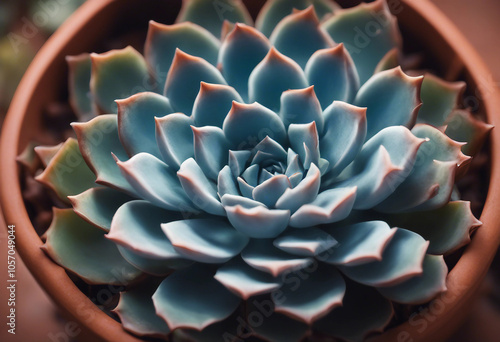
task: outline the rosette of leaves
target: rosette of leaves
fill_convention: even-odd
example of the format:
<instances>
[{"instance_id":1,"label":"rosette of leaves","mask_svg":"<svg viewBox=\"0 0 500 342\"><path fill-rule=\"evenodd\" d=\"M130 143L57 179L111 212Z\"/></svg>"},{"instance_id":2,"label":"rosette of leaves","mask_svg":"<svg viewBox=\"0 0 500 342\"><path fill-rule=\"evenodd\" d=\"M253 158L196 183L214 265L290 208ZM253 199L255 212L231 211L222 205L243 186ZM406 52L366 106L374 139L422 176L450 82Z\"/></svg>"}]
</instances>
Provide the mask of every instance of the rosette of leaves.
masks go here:
<instances>
[{"instance_id":1,"label":"rosette of leaves","mask_svg":"<svg viewBox=\"0 0 500 342\"><path fill-rule=\"evenodd\" d=\"M445 82L432 75L409 77L396 63L402 39L384 0L344 10L326 0L268 0L254 23L241 1L187 0L173 26L151 22L143 55L130 47L105 53L68 57L70 72L70 101L82 122L72 124L77 136L56 147L37 147L38 156L47 167L37 178L73 208L56 209L44 249L54 261L91 284L126 285L116 310L126 330L141 336L168 336L202 341L243 339L251 335L270 341L295 341L314 334L359 341L371 333L382 331L393 317L393 303L424 304L446 289L447 268L443 257L468 243L471 232L481 224L471 213L469 202L451 199L456 177L464 173L471 155L477 151L490 127L457 106L465 84ZM371 43L357 47L356 28L366 28Z\"/></svg>"}]
</instances>

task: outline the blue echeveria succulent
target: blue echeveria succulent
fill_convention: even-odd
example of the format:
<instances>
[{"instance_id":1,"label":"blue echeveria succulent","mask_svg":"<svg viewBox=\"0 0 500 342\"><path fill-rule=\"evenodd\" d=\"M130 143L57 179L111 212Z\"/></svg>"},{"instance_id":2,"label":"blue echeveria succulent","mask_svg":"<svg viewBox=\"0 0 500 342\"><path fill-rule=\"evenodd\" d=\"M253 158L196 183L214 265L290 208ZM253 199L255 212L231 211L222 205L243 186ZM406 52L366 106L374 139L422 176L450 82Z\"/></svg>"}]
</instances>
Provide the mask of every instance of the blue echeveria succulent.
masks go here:
<instances>
[{"instance_id":1,"label":"blue echeveria succulent","mask_svg":"<svg viewBox=\"0 0 500 342\"><path fill-rule=\"evenodd\" d=\"M141 336L169 336L205 341L227 341L252 335L271 341L298 341L312 333L359 341L370 333L382 331L393 317L393 303L424 304L446 289L447 268L443 257L468 243L471 231L481 224L471 213L469 202L460 201L454 191L455 176L464 173L471 155L478 150L490 126L477 121L467 110L457 108L465 84L445 82L432 75L409 77L397 64L401 41L397 25L383 0L343 10L328 0L270 0L264 5L254 25L246 7L238 0L185 0L175 25L151 22L143 55L130 47L105 53L68 57L70 72L70 101L81 122L72 124L77 136L55 147L38 147L36 151L46 168L36 179L52 188L72 209L56 209L44 248L54 261L91 284L127 285L116 310L126 330ZM368 44L359 47L359 29L367 29Z\"/></svg>"}]
</instances>

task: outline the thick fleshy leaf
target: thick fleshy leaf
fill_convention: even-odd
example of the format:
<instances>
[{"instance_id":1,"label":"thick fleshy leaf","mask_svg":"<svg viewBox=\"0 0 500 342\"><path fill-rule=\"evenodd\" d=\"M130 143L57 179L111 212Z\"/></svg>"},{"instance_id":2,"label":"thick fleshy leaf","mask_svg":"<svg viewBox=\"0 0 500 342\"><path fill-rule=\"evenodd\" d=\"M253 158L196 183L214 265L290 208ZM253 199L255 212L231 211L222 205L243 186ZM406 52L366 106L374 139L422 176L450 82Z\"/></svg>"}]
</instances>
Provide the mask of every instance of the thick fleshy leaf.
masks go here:
<instances>
[{"instance_id":1,"label":"thick fleshy leaf","mask_svg":"<svg viewBox=\"0 0 500 342\"><path fill-rule=\"evenodd\" d=\"M336 44L330 37L320 26L319 20L312 5L307 8L307 9L290 14L277 24L270 37L271 44L282 53L291 58L303 68L305 68L307 62L315 51L332 47Z\"/></svg>"},{"instance_id":2,"label":"thick fleshy leaf","mask_svg":"<svg viewBox=\"0 0 500 342\"><path fill-rule=\"evenodd\" d=\"M228 159L229 144L221 128L210 126L197 128L192 126L194 141L194 153L196 161L203 171L206 176L211 179L216 180L221 170L227 163Z\"/></svg>"},{"instance_id":3,"label":"thick fleshy leaf","mask_svg":"<svg viewBox=\"0 0 500 342\"><path fill-rule=\"evenodd\" d=\"M312 163L318 166L320 155L319 136L315 121L307 124L291 124L288 129L288 135L291 147L299 156L302 162L304 169L308 170Z\"/></svg>"},{"instance_id":4,"label":"thick fleshy leaf","mask_svg":"<svg viewBox=\"0 0 500 342\"><path fill-rule=\"evenodd\" d=\"M235 206L226 206L225 208L228 219L236 230L252 238L259 239L264 239L273 238L279 235L287 228L290 217L290 210L282 210L268 209L262 206L257 206L249 208L239 205Z\"/></svg>"},{"instance_id":5,"label":"thick fleshy leaf","mask_svg":"<svg viewBox=\"0 0 500 342\"><path fill-rule=\"evenodd\" d=\"M321 229L310 227L309 229L303 230L289 230L273 241L274 246L286 252L294 255L310 257L318 255L337 245L338 243L333 237Z\"/></svg>"},{"instance_id":6,"label":"thick fleshy leaf","mask_svg":"<svg viewBox=\"0 0 500 342\"><path fill-rule=\"evenodd\" d=\"M244 196L250 199L254 198L253 197L253 194L254 186L249 185L242 177L238 177L237 180L240 193Z\"/></svg>"},{"instance_id":7,"label":"thick fleshy leaf","mask_svg":"<svg viewBox=\"0 0 500 342\"><path fill-rule=\"evenodd\" d=\"M337 265L353 266L364 264L375 261L381 261L383 253L387 245L391 240L396 232L396 229L391 229L388 224L382 221L366 221L355 224L345 226L328 228L326 231L338 242L337 246L322 255L321 261Z\"/></svg>"},{"instance_id":8,"label":"thick fleshy leaf","mask_svg":"<svg viewBox=\"0 0 500 342\"><path fill-rule=\"evenodd\" d=\"M212 0L184 0L181 11L177 18L177 22L192 22L201 26L208 30L216 37L220 37L223 23L226 20L235 23L240 22L252 25L253 21L245 6L241 0L218 0L215 2Z\"/></svg>"},{"instance_id":9,"label":"thick fleshy leaf","mask_svg":"<svg viewBox=\"0 0 500 342\"><path fill-rule=\"evenodd\" d=\"M35 178L38 181L52 189L60 199L69 204L68 196L73 196L81 193L91 188L95 187L95 175L88 167L81 153L76 139L69 138L61 147L42 173ZM74 182L76 178L79 182Z\"/></svg>"},{"instance_id":10,"label":"thick fleshy leaf","mask_svg":"<svg viewBox=\"0 0 500 342\"><path fill-rule=\"evenodd\" d=\"M304 10L313 4L315 11L320 19L329 14L340 7L335 2L327 0L270 0L265 3L260 12L256 21L256 26L259 31L263 32L266 36L270 36L273 31L280 21L287 16L293 13L294 10Z\"/></svg>"},{"instance_id":11,"label":"thick fleshy leaf","mask_svg":"<svg viewBox=\"0 0 500 342\"><path fill-rule=\"evenodd\" d=\"M213 65L217 65L217 58L220 45L219 40L208 31L202 27L190 22L186 22L170 25L165 25L150 20L144 55L150 69L154 75L160 89L164 89L166 79L177 48L191 55L203 58Z\"/></svg>"},{"instance_id":12,"label":"thick fleshy leaf","mask_svg":"<svg viewBox=\"0 0 500 342\"><path fill-rule=\"evenodd\" d=\"M91 53L92 67L92 73L90 83L90 88L93 99L101 112L108 113L117 113L116 99L123 99L140 92L156 90L155 86L151 85L149 72L146 62L141 54L130 46L120 50L112 50L106 53L100 54Z\"/></svg>"},{"instance_id":13,"label":"thick fleshy leaf","mask_svg":"<svg viewBox=\"0 0 500 342\"><path fill-rule=\"evenodd\" d=\"M183 113L187 115L191 115L194 103L200 89L200 82L219 84L226 84L226 82L216 67L199 57L192 56L178 49L177 49L167 77L164 91L164 95L169 99L174 110Z\"/></svg>"},{"instance_id":14,"label":"thick fleshy leaf","mask_svg":"<svg viewBox=\"0 0 500 342\"><path fill-rule=\"evenodd\" d=\"M280 144L283 145L286 140L286 132L282 121L276 113L258 103L248 104L241 104L233 101L233 105L229 113L224 122L223 127L224 132L229 141L239 150L247 149L254 147L267 136L268 136Z\"/></svg>"},{"instance_id":15,"label":"thick fleshy leaf","mask_svg":"<svg viewBox=\"0 0 500 342\"><path fill-rule=\"evenodd\" d=\"M156 313L165 320L171 330L179 328L189 328L200 330L216 322L222 321L230 315L239 305L240 299L229 291L222 285L218 281L213 278L214 273L204 265L194 265L187 269L177 271L163 280L158 289L153 296L153 302L156 309Z\"/></svg>"},{"instance_id":16,"label":"thick fleshy leaf","mask_svg":"<svg viewBox=\"0 0 500 342\"><path fill-rule=\"evenodd\" d=\"M392 49L401 45L401 39L396 19L390 12L386 0L378 0L371 3L364 3L355 7L336 11L335 15L326 20L322 25L323 27L337 43L344 43L355 63L361 80L361 84L365 83L373 74L379 61Z\"/></svg>"},{"instance_id":17,"label":"thick fleshy leaf","mask_svg":"<svg viewBox=\"0 0 500 342\"><path fill-rule=\"evenodd\" d=\"M200 167L194 159L191 158L183 162L177 174L183 189L184 189L185 193L195 205L204 211L214 215L225 216L225 212L219 200L215 184L207 178Z\"/></svg>"},{"instance_id":18,"label":"thick fleshy leaf","mask_svg":"<svg viewBox=\"0 0 500 342\"><path fill-rule=\"evenodd\" d=\"M68 83L69 97L69 103L80 121L86 121L95 116L90 89L90 83L92 70L92 66L90 54L85 53L77 56L67 56L66 59L69 69Z\"/></svg>"},{"instance_id":19,"label":"thick fleshy leaf","mask_svg":"<svg viewBox=\"0 0 500 342\"><path fill-rule=\"evenodd\" d=\"M337 308L329 314L315 323L313 327L316 330L328 336L334 336L349 341L364 341L366 336L372 332L382 332L391 319L394 313L393 307L390 301L381 296L375 289L352 282L348 282L347 288L342 307Z\"/></svg>"},{"instance_id":20,"label":"thick fleshy leaf","mask_svg":"<svg viewBox=\"0 0 500 342\"><path fill-rule=\"evenodd\" d=\"M192 128L193 122L192 118L180 113L175 113L159 118L155 118L156 124L156 139L162 158L167 165L172 168L179 169L180 165L186 160L194 156L194 138Z\"/></svg>"},{"instance_id":21,"label":"thick fleshy leaf","mask_svg":"<svg viewBox=\"0 0 500 342\"><path fill-rule=\"evenodd\" d=\"M339 44L333 48L318 50L310 58L305 67L305 73L310 85L314 85L316 94L320 102L323 109L331 105L333 101L341 101L352 102L360 86L359 77L353 61L343 44Z\"/></svg>"},{"instance_id":22,"label":"thick fleshy leaf","mask_svg":"<svg viewBox=\"0 0 500 342\"><path fill-rule=\"evenodd\" d=\"M247 247L243 251L241 255L244 261L249 265L255 269L269 273L275 277L310 266L315 260L311 258L299 257L285 252L273 246L272 240L251 240Z\"/></svg>"},{"instance_id":23,"label":"thick fleshy leaf","mask_svg":"<svg viewBox=\"0 0 500 342\"><path fill-rule=\"evenodd\" d=\"M243 24L237 23L234 28L223 41L219 54L219 63L222 69L223 74L228 83L235 88L246 102L248 102L248 80L250 75L253 70L264 58L267 54L271 46L268 40L264 35L254 28Z\"/></svg>"},{"instance_id":24,"label":"thick fleshy leaf","mask_svg":"<svg viewBox=\"0 0 500 342\"><path fill-rule=\"evenodd\" d=\"M219 322L210 325L200 331L193 329L177 329L171 334L172 341L186 341L220 342L221 340L232 341L237 341L239 337L243 338L249 335L248 331L242 329L240 324L241 314L237 309L234 313L227 318Z\"/></svg>"},{"instance_id":25,"label":"thick fleshy leaf","mask_svg":"<svg viewBox=\"0 0 500 342\"><path fill-rule=\"evenodd\" d=\"M324 114L325 126L324 135L320 140L320 146L321 156L330 162L329 167L330 175L335 176L339 174L348 165L352 162L360 150L365 140L367 127L366 126L366 109L353 106L345 102L335 101L325 109Z\"/></svg>"},{"instance_id":26,"label":"thick fleshy leaf","mask_svg":"<svg viewBox=\"0 0 500 342\"><path fill-rule=\"evenodd\" d=\"M225 194L233 195L239 195L238 185L235 178L232 173L229 166L227 164L219 173L217 181L217 188L218 194L221 199Z\"/></svg>"},{"instance_id":27,"label":"thick fleshy leaf","mask_svg":"<svg viewBox=\"0 0 500 342\"><path fill-rule=\"evenodd\" d=\"M346 285L340 273L332 266L321 265L316 267L314 271L308 269L302 274L306 273L306 276L295 275L294 273L289 274L285 279L284 284L280 289L283 294L280 299L273 298L275 303L275 311L290 316L295 319L310 325L320 318L326 315L334 308L342 305L342 301L346 289Z\"/></svg>"},{"instance_id":28,"label":"thick fleshy leaf","mask_svg":"<svg viewBox=\"0 0 500 342\"><path fill-rule=\"evenodd\" d=\"M276 48L272 47L266 56L254 69L250 75L249 80L249 102L255 101L278 113L280 109L280 99L283 92L290 89L300 89L308 87L308 83L304 73L300 66L292 59L280 53Z\"/></svg>"},{"instance_id":29,"label":"thick fleshy leaf","mask_svg":"<svg viewBox=\"0 0 500 342\"><path fill-rule=\"evenodd\" d=\"M284 92L281 96L281 103L280 116L286 127L287 127L291 124L308 124L314 121L320 136L323 132L324 122L322 113L322 109L314 90L314 86L312 86L304 89L290 90Z\"/></svg>"},{"instance_id":30,"label":"thick fleshy leaf","mask_svg":"<svg viewBox=\"0 0 500 342\"><path fill-rule=\"evenodd\" d=\"M139 285L120 293L120 300L116 308L113 310L119 317L124 329L139 336L161 337L166 335L171 332L165 321L156 315L155 308L152 301L152 297L158 286L158 282L151 279L148 279Z\"/></svg>"},{"instance_id":31,"label":"thick fleshy leaf","mask_svg":"<svg viewBox=\"0 0 500 342\"><path fill-rule=\"evenodd\" d=\"M56 262L63 267L76 274L90 284L127 285L142 273L124 260L114 243L105 238L105 232L82 219L71 209L62 209L54 208L54 218L47 232L47 240L42 249Z\"/></svg>"},{"instance_id":32,"label":"thick fleshy leaf","mask_svg":"<svg viewBox=\"0 0 500 342\"><path fill-rule=\"evenodd\" d=\"M423 274L412 278L400 284L390 287L378 288L379 292L387 298L398 303L411 304L422 304L429 301L440 293L446 291L446 278L448 273L448 269L442 255L437 256L431 255L426 255L423 262Z\"/></svg>"},{"instance_id":33,"label":"thick fleshy leaf","mask_svg":"<svg viewBox=\"0 0 500 342\"><path fill-rule=\"evenodd\" d=\"M172 108L168 99L161 95L150 92L144 92L132 96L126 99L116 101L118 108L118 131L121 143L129 156L144 152L151 154L157 157L161 157L155 137L155 117L162 117L173 112Z\"/></svg>"},{"instance_id":34,"label":"thick fleshy leaf","mask_svg":"<svg viewBox=\"0 0 500 342\"><path fill-rule=\"evenodd\" d=\"M447 203L444 207L430 211L411 213L387 215L386 219L392 224L414 231L425 239L431 241L427 253L439 255L448 254L454 251L470 242L470 236L475 229L479 227L482 223L475 218L470 209L470 202L460 201Z\"/></svg>"},{"instance_id":35,"label":"thick fleshy leaf","mask_svg":"<svg viewBox=\"0 0 500 342\"><path fill-rule=\"evenodd\" d=\"M365 285L381 287L392 286L399 284L411 278L422 274L423 270L422 265L429 242L424 240L420 235L404 229L397 229L392 238L383 252L381 260L352 266L346 266L340 265L339 268L344 274L355 281ZM340 240L336 238L342 244Z\"/></svg>"},{"instance_id":36,"label":"thick fleshy leaf","mask_svg":"<svg viewBox=\"0 0 500 342\"><path fill-rule=\"evenodd\" d=\"M449 117L446 123L447 126L445 132L447 136L456 141L467 142L467 144L462 147L462 150L465 154L473 156L479 151L494 126L483 122L477 119L467 110L455 110Z\"/></svg>"},{"instance_id":37,"label":"thick fleshy leaf","mask_svg":"<svg viewBox=\"0 0 500 342\"><path fill-rule=\"evenodd\" d=\"M136 155L126 162L117 162L124 176L139 196L157 206L170 210L188 213L197 212L192 203L186 195L176 175L176 171L152 155L145 153L141 153Z\"/></svg>"},{"instance_id":38,"label":"thick fleshy leaf","mask_svg":"<svg viewBox=\"0 0 500 342\"><path fill-rule=\"evenodd\" d=\"M316 199L319 189L321 181L321 176L320 171L315 164L311 164L306 176L297 186L292 189L287 189L284 193L278 200L276 203L276 208L289 210L292 214L305 204L310 203Z\"/></svg>"},{"instance_id":39,"label":"thick fleshy leaf","mask_svg":"<svg viewBox=\"0 0 500 342\"><path fill-rule=\"evenodd\" d=\"M348 178L335 186L339 187L358 186L357 195L354 209L368 209L373 207L387 198L405 179L411 171L415 163L417 152L420 147L426 140L417 138L406 128L402 126L393 126L384 129L366 143L365 144L353 163L339 176Z\"/></svg>"},{"instance_id":40,"label":"thick fleshy leaf","mask_svg":"<svg viewBox=\"0 0 500 342\"><path fill-rule=\"evenodd\" d=\"M427 140L418 151L415 164L411 172L402 184L383 202L377 208L377 210L388 212L396 212L412 210L429 210L439 208L446 204L449 200L453 189L456 169L466 162L471 158L464 155L461 151L463 144L454 141L450 139L438 129L429 125L419 124L412 129L412 133L417 137Z\"/></svg>"},{"instance_id":41,"label":"thick fleshy leaf","mask_svg":"<svg viewBox=\"0 0 500 342\"><path fill-rule=\"evenodd\" d=\"M87 164L97 177L96 183L127 192L131 195L135 193L133 189L122 175L116 162L116 159L125 160L129 158L121 143L119 138L117 116L113 114L99 116L86 123L73 123L72 126L77 136L80 150Z\"/></svg>"},{"instance_id":42,"label":"thick fleshy leaf","mask_svg":"<svg viewBox=\"0 0 500 342\"><path fill-rule=\"evenodd\" d=\"M245 300L248 300L250 297L271 292L281 287L281 282L277 280L267 273L260 272L251 267L240 259L234 259L234 260L218 269L214 277L218 281L229 290Z\"/></svg>"},{"instance_id":43,"label":"thick fleshy leaf","mask_svg":"<svg viewBox=\"0 0 500 342\"><path fill-rule=\"evenodd\" d=\"M233 101L244 103L241 97L235 89L229 86L216 84L209 84L201 81L200 90L195 100L192 115L194 125L198 127L209 126L222 127L224 120L232 107Z\"/></svg>"},{"instance_id":44,"label":"thick fleshy leaf","mask_svg":"<svg viewBox=\"0 0 500 342\"><path fill-rule=\"evenodd\" d=\"M173 260L183 258L180 254L176 252L172 244L162 231L161 224L182 219L181 213L168 211L158 207L146 201L141 201L137 200L126 203L119 208L113 218L110 231L106 236L107 238L137 254L159 260Z\"/></svg>"},{"instance_id":45,"label":"thick fleshy leaf","mask_svg":"<svg viewBox=\"0 0 500 342\"><path fill-rule=\"evenodd\" d=\"M242 150L234 151L230 150L229 153L229 157L228 166L229 166L234 177L239 177L246 168L247 161L248 161L252 154L252 152L248 150Z\"/></svg>"},{"instance_id":46,"label":"thick fleshy leaf","mask_svg":"<svg viewBox=\"0 0 500 342\"><path fill-rule=\"evenodd\" d=\"M38 146L34 147L34 150L38 157L41 161L43 166L47 167L50 162L58 152L61 148L63 145L63 143L60 143L60 144L52 146Z\"/></svg>"},{"instance_id":47,"label":"thick fleshy leaf","mask_svg":"<svg viewBox=\"0 0 500 342\"><path fill-rule=\"evenodd\" d=\"M460 98L465 89L466 85L464 82L454 82L456 83L447 82L431 74L426 74L422 83L421 90L422 107L420 108L417 119L417 123L426 123L438 127L444 125L445 122L454 109L458 106Z\"/></svg>"},{"instance_id":48,"label":"thick fleshy leaf","mask_svg":"<svg viewBox=\"0 0 500 342\"><path fill-rule=\"evenodd\" d=\"M191 260L203 263L224 263L239 254L247 244L249 240L246 236L234 230L232 226L222 219L191 219L189 220L183 220L162 224L161 228L171 242L174 248L178 253Z\"/></svg>"},{"instance_id":49,"label":"thick fleshy leaf","mask_svg":"<svg viewBox=\"0 0 500 342\"><path fill-rule=\"evenodd\" d=\"M255 200L264 204L268 207L273 207L278 199L284 193L286 189L291 188L291 185L287 176L285 175L277 175L263 182L254 188L252 195Z\"/></svg>"},{"instance_id":50,"label":"thick fleshy leaf","mask_svg":"<svg viewBox=\"0 0 500 342\"><path fill-rule=\"evenodd\" d=\"M101 187L92 188L78 195L68 197L73 207L73 210L81 217L87 221L104 230L109 231L113 217L120 206L127 202L128 202L134 199L126 194L109 188Z\"/></svg>"},{"instance_id":51,"label":"thick fleshy leaf","mask_svg":"<svg viewBox=\"0 0 500 342\"><path fill-rule=\"evenodd\" d=\"M399 67L378 73L368 80L359 90L354 101L354 105L361 107L367 107L367 140L386 127L393 126L402 125L410 127L414 124L421 104L420 95L420 87L422 83L423 77L411 77L406 75Z\"/></svg>"},{"instance_id":52,"label":"thick fleshy leaf","mask_svg":"<svg viewBox=\"0 0 500 342\"><path fill-rule=\"evenodd\" d=\"M307 204L302 205L290 218L290 226L297 228L307 228L315 225L331 223L343 220L349 215L353 207L356 197L356 187L352 187L348 188L336 188L324 191L319 193L315 200Z\"/></svg>"}]
</instances>

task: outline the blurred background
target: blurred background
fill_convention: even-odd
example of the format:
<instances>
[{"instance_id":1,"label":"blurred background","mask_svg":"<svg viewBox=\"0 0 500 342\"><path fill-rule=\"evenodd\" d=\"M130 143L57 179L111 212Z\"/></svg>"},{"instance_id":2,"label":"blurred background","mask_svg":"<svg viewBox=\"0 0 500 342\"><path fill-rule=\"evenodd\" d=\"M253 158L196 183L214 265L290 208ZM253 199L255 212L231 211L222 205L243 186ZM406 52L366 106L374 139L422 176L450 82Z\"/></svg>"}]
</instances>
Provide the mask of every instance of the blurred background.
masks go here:
<instances>
[{"instance_id":1,"label":"blurred background","mask_svg":"<svg viewBox=\"0 0 500 342\"><path fill-rule=\"evenodd\" d=\"M9 102L22 75L39 48L50 35L84 0L0 0L0 126L7 110ZM0 279L2 283L0 290L0 341L44 342L48 341L69 342L65 329L72 329L33 278L18 257L16 273L17 279L17 297L16 310L17 314L16 335L8 334L5 323L8 312L7 300L8 293L3 281L7 274L7 236L6 225L0 212ZM490 82L500 85L500 46L498 38L500 34L500 0L431 0L453 21L482 56L492 73ZM470 309L469 317L462 327L449 342L500 342L500 261L498 255L484 283L479 296L475 303ZM36 24L28 33L25 23L30 20ZM55 8L50 15L43 15Z\"/></svg>"}]
</instances>

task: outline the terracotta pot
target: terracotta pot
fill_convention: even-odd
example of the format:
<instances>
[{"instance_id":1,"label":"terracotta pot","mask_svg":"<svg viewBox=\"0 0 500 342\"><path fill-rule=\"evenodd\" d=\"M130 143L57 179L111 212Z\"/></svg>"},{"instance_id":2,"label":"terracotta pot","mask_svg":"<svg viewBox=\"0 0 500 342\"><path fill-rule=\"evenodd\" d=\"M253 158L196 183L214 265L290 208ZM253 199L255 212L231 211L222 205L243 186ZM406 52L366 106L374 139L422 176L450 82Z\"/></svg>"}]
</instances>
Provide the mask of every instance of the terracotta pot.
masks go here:
<instances>
[{"instance_id":1,"label":"terracotta pot","mask_svg":"<svg viewBox=\"0 0 500 342\"><path fill-rule=\"evenodd\" d=\"M126 333L118 323L98 309L74 284L63 269L51 261L40 249L42 242L32 226L23 203L18 170L15 159L27 142L41 135L39 127L43 108L53 101L60 100L66 85L67 67L63 57L89 51L100 51L101 47L98 42L115 37L127 30L146 28L149 18L164 23L172 22L180 7L180 0L159 1L151 0L90 0L64 25L59 29L45 45L32 63L19 87L12 103L2 132L0 154L1 158L0 181L2 207L7 223L17 225L18 251L34 276L53 299L74 321L78 322L91 341L140 341L135 337ZM491 137L491 179L488 195L481 218L483 224L448 277L448 292L434 300L429 307L429 311L416 316L409 322L391 329L374 340L380 341L442 341L449 337L464 320L469 304L486 273L499 244L500 238L498 201L500 196L500 159L496 157L500 146L500 131L494 130ZM491 74L475 51L448 19L426 0L413 1L407 0L401 3L393 1L397 5L394 9L406 38L425 50L434 63L434 67L447 79L454 80L459 77L466 81L490 123L500 128L500 99L497 90L483 83L491 78ZM248 1L247 2L254 14L264 1Z\"/></svg>"}]
</instances>

